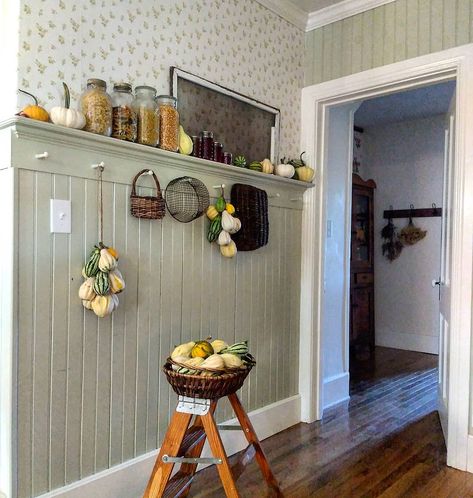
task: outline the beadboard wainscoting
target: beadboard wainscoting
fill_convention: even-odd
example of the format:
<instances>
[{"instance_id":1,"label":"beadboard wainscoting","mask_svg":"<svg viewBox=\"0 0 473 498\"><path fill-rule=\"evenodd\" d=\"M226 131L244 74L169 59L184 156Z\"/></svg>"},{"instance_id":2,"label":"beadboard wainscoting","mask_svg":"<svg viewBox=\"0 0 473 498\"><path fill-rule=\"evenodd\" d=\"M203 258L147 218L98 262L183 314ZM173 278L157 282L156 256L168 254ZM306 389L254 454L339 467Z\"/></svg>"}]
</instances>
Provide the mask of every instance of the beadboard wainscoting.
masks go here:
<instances>
[{"instance_id":1,"label":"beadboard wainscoting","mask_svg":"<svg viewBox=\"0 0 473 498\"><path fill-rule=\"evenodd\" d=\"M2 334L13 340L13 372L17 371L18 382L11 381L18 404L12 418L17 421L17 429L12 431L12 463L17 485L13 498L33 498L158 449L177 399L160 371L164 360L175 344L210 335L230 342L247 338L258 363L241 392L241 400L249 412L298 395L298 373L302 196L309 184L257 173L51 125L16 117L0 127L0 142L10 146L1 150L0 167L14 172L12 185L15 202L7 194L0 199L1 212L13 208L14 246L19 262L12 275L18 301L11 324L2 325ZM139 220L129 215L129 199L132 176L143 167L155 170L164 188L172 178L187 174L203 180L214 198L218 193L214 186L225 183L228 198L233 182L249 183L268 191L270 234L268 246L252 252L239 252L233 260L221 257L217 246L206 241L207 220L203 217L192 223L180 224L168 214L162 221ZM104 160L104 242L117 248L120 254L119 264L127 285L116 312L102 320L82 307L78 294L84 260L98 239L97 180L91 165ZM70 199L72 206L72 230L70 234L50 234L49 199ZM233 415L228 404L221 402L218 420L229 420ZM151 178L145 177L141 192L151 194ZM47 159L35 159L35 154L48 151ZM301 415L297 413L288 419L292 425ZM4 296L8 279L0 284Z\"/></svg>"}]
</instances>

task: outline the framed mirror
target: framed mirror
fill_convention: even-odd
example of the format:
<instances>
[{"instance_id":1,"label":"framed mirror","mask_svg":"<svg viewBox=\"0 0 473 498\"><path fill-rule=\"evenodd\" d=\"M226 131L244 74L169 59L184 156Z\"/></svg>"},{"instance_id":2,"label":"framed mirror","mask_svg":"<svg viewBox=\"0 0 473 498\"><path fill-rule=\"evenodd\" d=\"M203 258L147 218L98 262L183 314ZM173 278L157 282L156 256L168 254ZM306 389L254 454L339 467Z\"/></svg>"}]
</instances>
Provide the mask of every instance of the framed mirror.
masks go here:
<instances>
[{"instance_id":1,"label":"framed mirror","mask_svg":"<svg viewBox=\"0 0 473 498\"><path fill-rule=\"evenodd\" d=\"M171 72L171 94L177 98L181 124L188 135L198 136L201 131L212 131L214 135L214 140L223 144L224 151L232 154L234 159L237 155L244 155L248 164L252 161L261 161L265 158L269 158L274 164L279 159L280 110L173 66Z\"/></svg>"}]
</instances>

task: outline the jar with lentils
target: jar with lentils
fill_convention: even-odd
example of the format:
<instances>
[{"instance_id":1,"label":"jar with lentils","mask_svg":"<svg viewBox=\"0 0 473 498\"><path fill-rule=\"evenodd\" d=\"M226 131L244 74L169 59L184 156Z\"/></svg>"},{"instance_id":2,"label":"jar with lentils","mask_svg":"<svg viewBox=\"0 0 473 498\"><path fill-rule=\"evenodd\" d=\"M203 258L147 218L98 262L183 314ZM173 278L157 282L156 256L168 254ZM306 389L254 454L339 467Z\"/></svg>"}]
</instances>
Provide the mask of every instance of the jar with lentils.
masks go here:
<instances>
[{"instance_id":1,"label":"jar with lentils","mask_svg":"<svg viewBox=\"0 0 473 498\"><path fill-rule=\"evenodd\" d=\"M156 89L149 86L139 86L135 88L135 99L133 103L137 117L137 142L143 144L156 147L158 138L158 124L156 100Z\"/></svg>"},{"instance_id":2,"label":"jar with lentils","mask_svg":"<svg viewBox=\"0 0 473 498\"><path fill-rule=\"evenodd\" d=\"M179 115L177 109L177 100L174 96L162 95L157 98L158 104L158 121L159 137L158 142L159 148L170 151L177 152L179 147Z\"/></svg>"},{"instance_id":3,"label":"jar with lentils","mask_svg":"<svg viewBox=\"0 0 473 498\"><path fill-rule=\"evenodd\" d=\"M94 133L107 136L110 136L112 131L112 102L110 97L106 91L106 82L100 79L87 79L87 88L80 98L80 107L82 112L85 116L86 120L85 130Z\"/></svg>"},{"instance_id":4,"label":"jar with lentils","mask_svg":"<svg viewBox=\"0 0 473 498\"><path fill-rule=\"evenodd\" d=\"M133 101L132 88L129 83L116 83L113 90L112 97L113 114L112 133L112 137L133 142L136 140L137 130L137 118L136 113L133 107Z\"/></svg>"}]
</instances>

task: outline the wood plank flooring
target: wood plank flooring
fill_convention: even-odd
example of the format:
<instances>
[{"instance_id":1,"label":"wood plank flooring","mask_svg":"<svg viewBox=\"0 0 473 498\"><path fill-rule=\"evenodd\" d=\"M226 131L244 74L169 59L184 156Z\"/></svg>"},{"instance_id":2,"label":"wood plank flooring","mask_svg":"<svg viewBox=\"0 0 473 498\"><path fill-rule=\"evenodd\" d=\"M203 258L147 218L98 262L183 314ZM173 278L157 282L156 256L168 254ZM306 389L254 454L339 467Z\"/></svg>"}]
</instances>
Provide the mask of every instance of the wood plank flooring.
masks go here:
<instances>
[{"instance_id":1,"label":"wood plank flooring","mask_svg":"<svg viewBox=\"0 0 473 498\"><path fill-rule=\"evenodd\" d=\"M473 475L446 467L446 451L436 407L437 356L384 348L376 348L375 370L368 374L353 376L350 401L328 410L322 421L311 424L298 424L264 441L263 445L285 497L298 498L309 497L332 498L383 497L462 498L473 497ZM202 497L225 497L215 467L210 467L197 474L189 496ZM252 462L238 481L237 486L242 497L260 497L269 496L256 464Z\"/></svg>"}]
</instances>

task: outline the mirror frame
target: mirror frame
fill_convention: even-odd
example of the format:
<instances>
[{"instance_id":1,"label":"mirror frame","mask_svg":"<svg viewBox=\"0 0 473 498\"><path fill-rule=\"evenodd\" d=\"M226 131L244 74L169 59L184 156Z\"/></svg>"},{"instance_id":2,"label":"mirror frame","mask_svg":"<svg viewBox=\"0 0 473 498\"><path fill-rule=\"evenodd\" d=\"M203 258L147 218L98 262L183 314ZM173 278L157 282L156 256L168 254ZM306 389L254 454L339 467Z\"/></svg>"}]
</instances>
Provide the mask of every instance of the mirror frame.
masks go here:
<instances>
[{"instance_id":1,"label":"mirror frame","mask_svg":"<svg viewBox=\"0 0 473 498\"><path fill-rule=\"evenodd\" d=\"M279 155L280 121L280 110L272 106L263 103L257 100L239 93L186 71L171 65L170 71L171 91L171 95L175 97L179 103L178 88L178 78L186 80L217 92L231 97L255 107L261 109L274 115L275 118L274 125L271 129L271 142L270 159L273 164L277 164Z\"/></svg>"}]
</instances>

